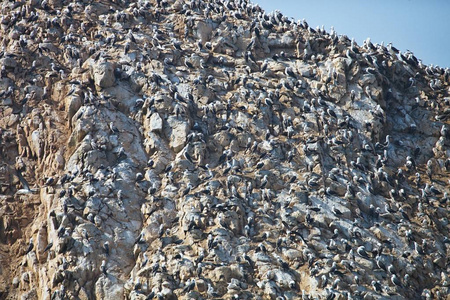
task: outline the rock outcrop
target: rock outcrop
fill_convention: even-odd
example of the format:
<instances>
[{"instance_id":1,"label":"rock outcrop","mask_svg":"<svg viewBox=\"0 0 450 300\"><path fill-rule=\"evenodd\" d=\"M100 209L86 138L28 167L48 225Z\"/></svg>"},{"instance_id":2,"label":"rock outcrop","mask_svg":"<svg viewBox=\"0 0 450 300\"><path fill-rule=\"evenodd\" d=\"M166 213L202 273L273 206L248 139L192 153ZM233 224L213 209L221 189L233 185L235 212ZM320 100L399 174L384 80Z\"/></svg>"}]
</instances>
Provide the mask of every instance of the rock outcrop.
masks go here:
<instances>
[{"instance_id":1,"label":"rock outcrop","mask_svg":"<svg viewBox=\"0 0 450 300\"><path fill-rule=\"evenodd\" d=\"M361 47L343 35L309 27L305 21L295 23L278 12L265 13L260 7L245 0L227 1L198 0L100 1L43 1L1 2L0 103L0 294L2 299L390 299L446 299L449 294L449 178L450 69L424 65L410 52L402 53L390 45L372 44L368 39Z\"/></svg>"}]
</instances>

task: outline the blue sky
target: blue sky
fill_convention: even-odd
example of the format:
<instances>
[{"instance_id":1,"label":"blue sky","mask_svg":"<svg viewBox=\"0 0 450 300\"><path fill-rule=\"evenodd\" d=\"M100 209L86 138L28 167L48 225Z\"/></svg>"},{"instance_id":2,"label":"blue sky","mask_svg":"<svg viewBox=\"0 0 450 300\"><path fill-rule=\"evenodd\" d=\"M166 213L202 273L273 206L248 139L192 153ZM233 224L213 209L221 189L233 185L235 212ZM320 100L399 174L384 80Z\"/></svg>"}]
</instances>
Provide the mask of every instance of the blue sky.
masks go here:
<instances>
[{"instance_id":1,"label":"blue sky","mask_svg":"<svg viewBox=\"0 0 450 300\"><path fill-rule=\"evenodd\" d=\"M267 0L252 0L253 3L257 3L267 12L278 9L285 15L296 20L306 19L309 25L315 28L323 25L328 33L333 25L338 34L344 34L356 40L359 45L369 36L374 44L383 42L386 46L391 41L395 47L402 51L410 50L425 64L431 64L443 67L450 67L450 0L444 0L334 0L283 0L279 1Z\"/></svg>"}]
</instances>

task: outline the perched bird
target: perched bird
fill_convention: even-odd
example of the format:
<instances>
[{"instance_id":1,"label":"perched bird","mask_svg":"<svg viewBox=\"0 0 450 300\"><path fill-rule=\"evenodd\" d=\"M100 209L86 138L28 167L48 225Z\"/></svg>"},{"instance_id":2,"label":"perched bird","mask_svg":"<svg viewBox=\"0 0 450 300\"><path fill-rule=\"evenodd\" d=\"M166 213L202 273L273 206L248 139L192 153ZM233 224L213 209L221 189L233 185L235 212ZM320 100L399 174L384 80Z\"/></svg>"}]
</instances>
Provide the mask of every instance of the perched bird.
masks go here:
<instances>
[{"instance_id":1,"label":"perched bird","mask_svg":"<svg viewBox=\"0 0 450 300\"><path fill-rule=\"evenodd\" d=\"M33 250L34 246L33 242L33 238L30 238L29 242L28 247L26 250L25 254L27 254Z\"/></svg>"},{"instance_id":2,"label":"perched bird","mask_svg":"<svg viewBox=\"0 0 450 300\"><path fill-rule=\"evenodd\" d=\"M185 287L183 288L183 292L188 293L194 289L196 283L195 279L188 279L188 281L186 283Z\"/></svg>"},{"instance_id":3,"label":"perched bird","mask_svg":"<svg viewBox=\"0 0 450 300\"><path fill-rule=\"evenodd\" d=\"M389 273L394 274L396 274L396 271L393 265L391 263L388 267L388 269Z\"/></svg>"},{"instance_id":4,"label":"perched bird","mask_svg":"<svg viewBox=\"0 0 450 300\"><path fill-rule=\"evenodd\" d=\"M400 280L397 276L396 274L392 274L391 278L391 282L397 286L400 286L401 288L402 284Z\"/></svg>"},{"instance_id":5,"label":"perched bird","mask_svg":"<svg viewBox=\"0 0 450 300\"><path fill-rule=\"evenodd\" d=\"M110 250L109 247L109 243L108 241L104 242L103 247L103 248L106 255L109 255Z\"/></svg>"},{"instance_id":6,"label":"perched bird","mask_svg":"<svg viewBox=\"0 0 450 300\"><path fill-rule=\"evenodd\" d=\"M100 268L101 272L105 275L107 275L106 261L104 260L102 260L101 266Z\"/></svg>"},{"instance_id":7,"label":"perched bird","mask_svg":"<svg viewBox=\"0 0 450 300\"><path fill-rule=\"evenodd\" d=\"M267 70L268 66L268 61L267 59L265 60L264 61L261 66L261 73L263 73Z\"/></svg>"},{"instance_id":8,"label":"perched bird","mask_svg":"<svg viewBox=\"0 0 450 300\"><path fill-rule=\"evenodd\" d=\"M109 128L112 133L118 133L119 131L117 127L116 127L112 121L109 123Z\"/></svg>"},{"instance_id":9,"label":"perched bird","mask_svg":"<svg viewBox=\"0 0 450 300\"><path fill-rule=\"evenodd\" d=\"M339 217L343 215L343 213L333 205L332 207L332 211L335 215Z\"/></svg>"},{"instance_id":10,"label":"perched bird","mask_svg":"<svg viewBox=\"0 0 450 300\"><path fill-rule=\"evenodd\" d=\"M373 288L376 292L381 293L382 291L382 287L380 282L378 281L372 281L371 284Z\"/></svg>"},{"instance_id":11,"label":"perched bird","mask_svg":"<svg viewBox=\"0 0 450 300\"><path fill-rule=\"evenodd\" d=\"M365 258L369 258L369 256L367 252L366 251L364 246L359 246L357 249L358 256L359 254L360 256Z\"/></svg>"},{"instance_id":12,"label":"perched bird","mask_svg":"<svg viewBox=\"0 0 450 300\"><path fill-rule=\"evenodd\" d=\"M216 298L220 297L220 296L214 289L210 283L208 283L208 287L207 292L208 297L212 298Z\"/></svg>"},{"instance_id":13,"label":"perched bird","mask_svg":"<svg viewBox=\"0 0 450 300\"><path fill-rule=\"evenodd\" d=\"M51 240L50 242L45 248L43 252L44 252L44 253L48 251L52 248L53 244L53 243Z\"/></svg>"},{"instance_id":14,"label":"perched bird","mask_svg":"<svg viewBox=\"0 0 450 300\"><path fill-rule=\"evenodd\" d=\"M422 247L415 241L414 242L414 248L417 254L421 255L425 255L425 252L424 252Z\"/></svg>"}]
</instances>

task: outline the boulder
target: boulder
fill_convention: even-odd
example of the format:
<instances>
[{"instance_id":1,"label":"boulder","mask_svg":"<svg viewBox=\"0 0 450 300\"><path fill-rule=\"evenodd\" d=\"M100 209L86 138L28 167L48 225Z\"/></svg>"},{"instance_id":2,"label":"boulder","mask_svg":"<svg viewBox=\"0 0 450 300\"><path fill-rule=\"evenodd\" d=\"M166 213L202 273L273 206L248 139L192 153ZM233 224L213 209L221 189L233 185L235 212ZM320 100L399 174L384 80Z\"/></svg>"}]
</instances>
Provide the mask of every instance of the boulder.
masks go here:
<instances>
[{"instance_id":1,"label":"boulder","mask_svg":"<svg viewBox=\"0 0 450 300\"><path fill-rule=\"evenodd\" d=\"M6 57L1 59L0 60L0 68L8 68L13 69L17 67L17 63L16 60L10 57Z\"/></svg>"},{"instance_id":2,"label":"boulder","mask_svg":"<svg viewBox=\"0 0 450 300\"><path fill-rule=\"evenodd\" d=\"M175 116L171 116L166 119L167 127L165 125L164 131L166 136L169 140L169 144L172 150L179 152L184 146L187 140L187 136L190 130L190 126L188 121L177 118Z\"/></svg>"},{"instance_id":3,"label":"boulder","mask_svg":"<svg viewBox=\"0 0 450 300\"><path fill-rule=\"evenodd\" d=\"M159 113L156 112L152 114L149 121L149 130L152 132L161 132L163 128L163 121L159 114Z\"/></svg>"}]
</instances>

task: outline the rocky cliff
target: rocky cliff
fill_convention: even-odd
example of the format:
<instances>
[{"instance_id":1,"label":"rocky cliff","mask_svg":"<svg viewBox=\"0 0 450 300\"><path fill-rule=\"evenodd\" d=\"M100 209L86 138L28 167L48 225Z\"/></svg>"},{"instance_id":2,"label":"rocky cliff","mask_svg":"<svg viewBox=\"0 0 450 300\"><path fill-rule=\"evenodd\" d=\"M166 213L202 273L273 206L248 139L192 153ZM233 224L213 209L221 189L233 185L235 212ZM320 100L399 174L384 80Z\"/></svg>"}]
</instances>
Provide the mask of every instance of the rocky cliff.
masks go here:
<instances>
[{"instance_id":1,"label":"rocky cliff","mask_svg":"<svg viewBox=\"0 0 450 300\"><path fill-rule=\"evenodd\" d=\"M448 299L449 291L449 176L450 70L424 65L411 52L401 53L394 46L373 44L368 39L361 47L343 35L309 27L305 21L295 22L277 12L267 13L246 0L225 1L201 0L100 1L26 0L1 2L0 103L0 290L2 299L414 299Z\"/></svg>"}]
</instances>

